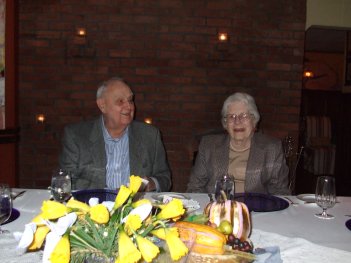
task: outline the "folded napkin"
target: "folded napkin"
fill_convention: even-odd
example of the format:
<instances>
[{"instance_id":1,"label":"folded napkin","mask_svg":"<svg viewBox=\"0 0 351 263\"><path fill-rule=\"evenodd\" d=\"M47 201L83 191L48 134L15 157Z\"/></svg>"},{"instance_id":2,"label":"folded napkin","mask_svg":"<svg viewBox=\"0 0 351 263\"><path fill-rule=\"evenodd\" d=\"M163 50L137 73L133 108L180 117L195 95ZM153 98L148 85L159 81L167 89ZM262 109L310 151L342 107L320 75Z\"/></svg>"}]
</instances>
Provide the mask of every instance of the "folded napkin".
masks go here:
<instances>
[{"instance_id":1,"label":"folded napkin","mask_svg":"<svg viewBox=\"0 0 351 263\"><path fill-rule=\"evenodd\" d=\"M36 252L28 252L24 254L18 251L16 248L18 244L18 241L14 238L12 234L1 234L0 237L0 251L1 259L0 261L3 263L16 263L20 262L31 263L35 263L42 262L42 251Z\"/></svg>"},{"instance_id":2,"label":"folded napkin","mask_svg":"<svg viewBox=\"0 0 351 263\"><path fill-rule=\"evenodd\" d=\"M281 259L282 259L284 263L306 263L304 262L313 263L328 263L332 262L345 263L349 263L351 256L351 252L346 251L338 249L321 246L308 241L302 238L292 238L273 233L262 231L254 228L250 237L250 238L256 248L263 247L266 251L270 247L279 246ZM270 263L271 261L262 261L266 263ZM272 261L274 263L280 261Z\"/></svg>"},{"instance_id":3,"label":"folded napkin","mask_svg":"<svg viewBox=\"0 0 351 263\"><path fill-rule=\"evenodd\" d=\"M256 263L281 263L283 262L280 255L280 250L278 246L271 246L273 247L257 248L254 251L255 256L256 254L256 260L253 262Z\"/></svg>"}]
</instances>

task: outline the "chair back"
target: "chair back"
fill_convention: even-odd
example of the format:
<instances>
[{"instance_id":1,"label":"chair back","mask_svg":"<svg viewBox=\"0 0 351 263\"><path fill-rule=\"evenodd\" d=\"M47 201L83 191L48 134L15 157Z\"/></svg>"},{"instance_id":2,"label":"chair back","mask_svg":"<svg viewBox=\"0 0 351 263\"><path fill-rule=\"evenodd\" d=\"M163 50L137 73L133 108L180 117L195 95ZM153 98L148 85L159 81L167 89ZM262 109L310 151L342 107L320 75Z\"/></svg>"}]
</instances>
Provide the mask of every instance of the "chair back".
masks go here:
<instances>
[{"instance_id":1,"label":"chair back","mask_svg":"<svg viewBox=\"0 0 351 263\"><path fill-rule=\"evenodd\" d=\"M327 174L330 175L334 173L335 161L335 145L331 143L332 134L331 121L328 116L306 116L305 123L306 127L305 134L306 149L304 159L304 168L311 173L315 175L323 175Z\"/></svg>"}]
</instances>

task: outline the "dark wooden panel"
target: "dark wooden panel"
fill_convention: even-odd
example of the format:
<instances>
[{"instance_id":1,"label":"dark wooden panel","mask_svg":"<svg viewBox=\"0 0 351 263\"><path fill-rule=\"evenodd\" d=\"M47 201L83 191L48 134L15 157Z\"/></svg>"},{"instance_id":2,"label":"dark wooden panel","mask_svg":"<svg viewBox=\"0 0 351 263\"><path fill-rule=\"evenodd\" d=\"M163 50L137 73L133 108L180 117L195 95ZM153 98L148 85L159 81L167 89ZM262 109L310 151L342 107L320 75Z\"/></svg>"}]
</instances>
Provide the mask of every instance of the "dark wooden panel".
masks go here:
<instances>
[{"instance_id":1,"label":"dark wooden panel","mask_svg":"<svg viewBox=\"0 0 351 263\"><path fill-rule=\"evenodd\" d=\"M324 115L330 117L332 125L332 141L336 146L335 174L338 195L351 196L351 94L343 93L339 91L329 91L307 90L302 90L301 117L308 115ZM305 171L301 167L297 175L297 192L314 192L315 182L315 176ZM303 143L304 137L299 140Z\"/></svg>"}]
</instances>

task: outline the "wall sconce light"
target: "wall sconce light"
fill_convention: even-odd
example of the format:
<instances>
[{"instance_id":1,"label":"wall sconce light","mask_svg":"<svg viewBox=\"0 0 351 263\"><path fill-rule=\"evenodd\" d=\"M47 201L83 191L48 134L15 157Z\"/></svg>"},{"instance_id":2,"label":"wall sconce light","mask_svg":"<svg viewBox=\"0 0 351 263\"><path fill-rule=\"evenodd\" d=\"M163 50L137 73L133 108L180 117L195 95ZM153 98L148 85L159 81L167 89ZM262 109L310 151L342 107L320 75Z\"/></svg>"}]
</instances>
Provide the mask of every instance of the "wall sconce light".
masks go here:
<instances>
[{"instance_id":1,"label":"wall sconce light","mask_svg":"<svg viewBox=\"0 0 351 263\"><path fill-rule=\"evenodd\" d=\"M36 114L36 119L37 123L41 123L41 124L45 122L46 118L44 114L38 114L37 116Z\"/></svg>"},{"instance_id":2,"label":"wall sconce light","mask_svg":"<svg viewBox=\"0 0 351 263\"><path fill-rule=\"evenodd\" d=\"M218 40L222 42L224 42L228 40L228 34L226 33L222 33L224 32L218 34Z\"/></svg>"},{"instance_id":3,"label":"wall sconce light","mask_svg":"<svg viewBox=\"0 0 351 263\"><path fill-rule=\"evenodd\" d=\"M306 69L303 73L303 77L306 78L313 78L314 76L313 72L310 70Z\"/></svg>"},{"instance_id":4,"label":"wall sconce light","mask_svg":"<svg viewBox=\"0 0 351 263\"><path fill-rule=\"evenodd\" d=\"M86 29L84 28L77 28L76 34L81 37L85 37L86 35Z\"/></svg>"},{"instance_id":5,"label":"wall sconce light","mask_svg":"<svg viewBox=\"0 0 351 263\"><path fill-rule=\"evenodd\" d=\"M144 122L148 124L152 124L152 118L148 117L144 119Z\"/></svg>"}]
</instances>

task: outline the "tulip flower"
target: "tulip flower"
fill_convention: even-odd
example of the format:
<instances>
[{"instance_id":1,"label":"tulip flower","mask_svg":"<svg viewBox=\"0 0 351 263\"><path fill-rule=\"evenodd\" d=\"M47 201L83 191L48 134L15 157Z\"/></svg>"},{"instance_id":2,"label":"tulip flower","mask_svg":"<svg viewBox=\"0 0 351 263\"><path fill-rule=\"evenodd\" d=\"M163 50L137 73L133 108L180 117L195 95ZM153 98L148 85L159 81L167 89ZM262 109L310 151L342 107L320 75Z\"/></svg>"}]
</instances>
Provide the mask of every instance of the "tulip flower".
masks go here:
<instances>
[{"instance_id":1,"label":"tulip flower","mask_svg":"<svg viewBox=\"0 0 351 263\"><path fill-rule=\"evenodd\" d=\"M46 236L50 230L51 229L47 226L46 225L42 226L38 226L35 233L34 232L34 237L32 242L28 248L29 251L36 250L41 248Z\"/></svg>"},{"instance_id":2,"label":"tulip flower","mask_svg":"<svg viewBox=\"0 0 351 263\"><path fill-rule=\"evenodd\" d=\"M141 252L137 249L132 241L125 232L121 229L119 234L118 241L118 257L115 263L134 263L138 262L141 258Z\"/></svg>"},{"instance_id":3,"label":"tulip flower","mask_svg":"<svg viewBox=\"0 0 351 263\"><path fill-rule=\"evenodd\" d=\"M160 239L165 240L166 238L166 229L164 228L159 228L154 230L153 231L152 229L151 234L159 238ZM178 238L179 236L178 229L175 227L171 227L167 229L169 230L167 231L173 232Z\"/></svg>"},{"instance_id":4,"label":"tulip flower","mask_svg":"<svg viewBox=\"0 0 351 263\"><path fill-rule=\"evenodd\" d=\"M172 260L178 260L182 257L188 253L188 249L178 236L173 232L166 229L166 242L169 249Z\"/></svg>"},{"instance_id":5,"label":"tulip flower","mask_svg":"<svg viewBox=\"0 0 351 263\"><path fill-rule=\"evenodd\" d=\"M142 183L142 178L138 177L140 176L131 175L130 178L130 183L129 188L131 191L131 195L134 196L138 191Z\"/></svg>"},{"instance_id":6,"label":"tulip flower","mask_svg":"<svg viewBox=\"0 0 351 263\"><path fill-rule=\"evenodd\" d=\"M135 215L131 215L127 216L125 224L125 231L126 231L128 235L130 235L137 230L142 226L142 221L139 215L133 214Z\"/></svg>"},{"instance_id":7,"label":"tulip flower","mask_svg":"<svg viewBox=\"0 0 351 263\"><path fill-rule=\"evenodd\" d=\"M66 206L73 209L77 209L85 214L89 212L90 210L90 206L85 203L79 201L74 199L75 198L71 198L67 203Z\"/></svg>"},{"instance_id":8,"label":"tulip flower","mask_svg":"<svg viewBox=\"0 0 351 263\"><path fill-rule=\"evenodd\" d=\"M33 218L31 222L35 223L37 226L41 226L45 225L45 221L43 219L43 213L41 213L39 214Z\"/></svg>"},{"instance_id":9,"label":"tulip flower","mask_svg":"<svg viewBox=\"0 0 351 263\"><path fill-rule=\"evenodd\" d=\"M147 199L141 199L137 201L132 203L132 207L135 208L136 208L141 205L146 204L150 204L151 206L151 201Z\"/></svg>"},{"instance_id":10,"label":"tulip flower","mask_svg":"<svg viewBox=\"0 0 351 263\"><path fill-rule=\"evenodd\" d=\"M104 205L100 204L93 206L90 210L90 218L97 223L101 224L105 224L109 221L110 215L108 210Z\"/></svg>"},{"instance_id":11,"label":"tulip flower","mask_svg":"<svg viewBox=\"0 0 351 263\"><path fill-rule=\"evenodd\" d=\"M127 187L123 185L120 188L120 189L115 200L114 209L117 209L125 203L125 202L131 194L131 190Z\"/></svg>"},{"instance_id":12,"label":"tulip flower","mask_svg":"<svg viewBox=\"0 0 351 263\"><path fill-rule=\"evenodd\" d=\"M138 247L142 255L143 259L147 262L151 262L160 252L159 248L153 243L149 240L139 235L137 235L136 240Z\"/></svg>"},{"instance_id":13,"label":"tulip flower","mask_svg":"<svg viewBox=\"0 0 351 263\"><path fill-rule=\"evenodd\" d=\"M70 210L64 205L58 202L49 200L47 201L43 201L42 208L41 206L42 214L42 218L50 220L57 219L67 214Z\"/></svg>"},{"instance_id":14,"label":"tulip flower","mask_svg":"<svg viewBox=\"0 0 351 263\"><path fill-rule=\"evenodd\" d=\"M174 198L167 204L166 204L157 216L157 219L172 219L177 218L182 215L184 214L185 210L183 206L183 204L181 200Z\"/></svg>"},{"instance_id":15,"label":"tulip flower","mask_svg":"<svg viewBox=\"0 0 351 263\"><path fill-rule=\"evenodd\" d=\"M50 256L50 262L53 263L69 263L70 261L70 245L68 236L67 234L63 236L57 244Z\"/></svg>"}]
</instances>

